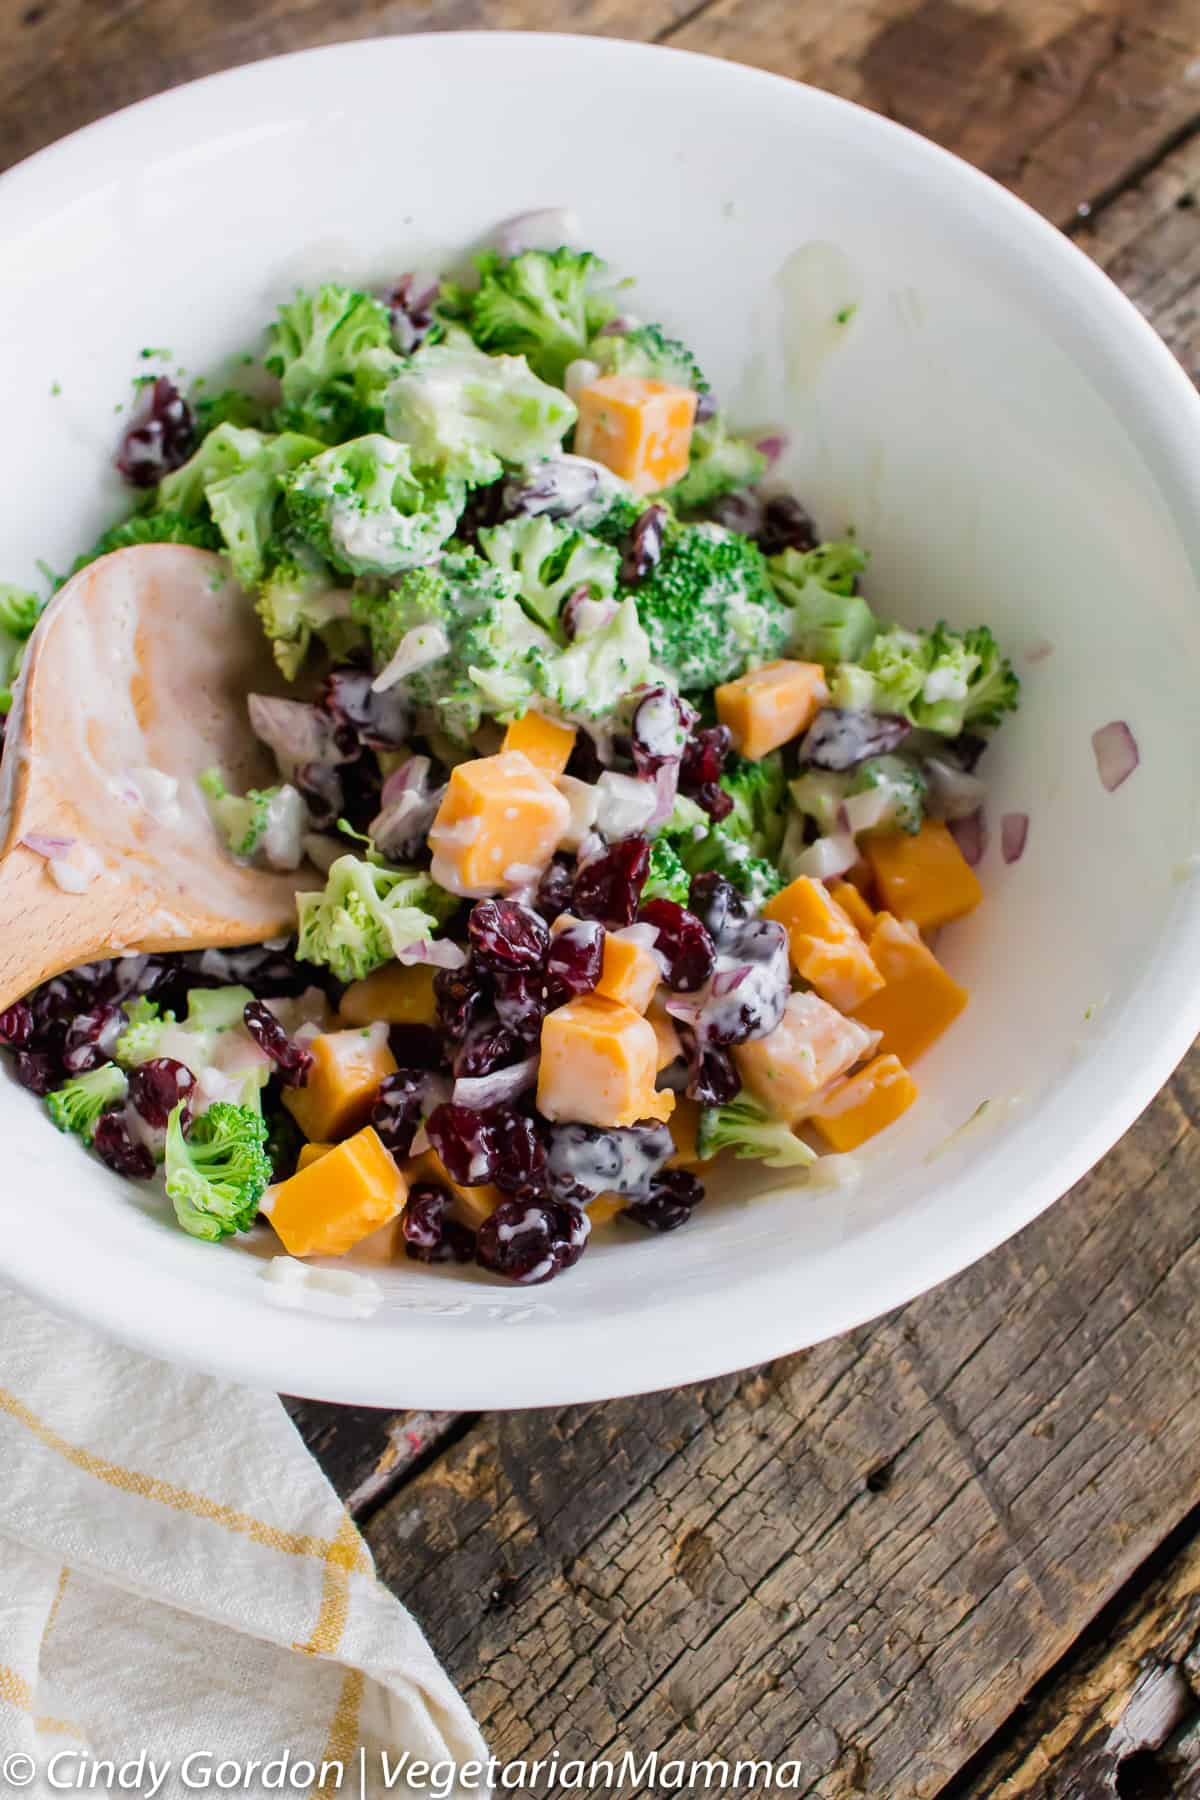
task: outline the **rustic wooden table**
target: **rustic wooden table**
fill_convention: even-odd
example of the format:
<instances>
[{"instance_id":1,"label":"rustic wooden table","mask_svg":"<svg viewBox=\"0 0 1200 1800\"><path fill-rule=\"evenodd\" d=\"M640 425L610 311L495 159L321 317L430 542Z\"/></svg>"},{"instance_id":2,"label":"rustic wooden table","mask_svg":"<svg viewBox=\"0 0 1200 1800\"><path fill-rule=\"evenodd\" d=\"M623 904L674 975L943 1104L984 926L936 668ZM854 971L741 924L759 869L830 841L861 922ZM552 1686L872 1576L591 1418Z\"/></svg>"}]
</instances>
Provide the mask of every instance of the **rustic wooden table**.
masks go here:
<instances>
[{"instance_id":1,"label":"rustic wooden table","mask_svg":"<svg viewBox=\"0 0 1200 1800\"><path fill-rule=\"evenodd\" d=\"M1200 1798L1200 1371L1196 1362L1200 1229L1193 1197L1200 1174L1200 1061L1194 1053L1123 1143L1051 1213L957 1281L845 1339L703 1387L603 1405L483 1417L376 1413L293 1402L295 1421L362 1523L382 1573L422 1622L500 1756L613 1755L803 1759L801 1792L834 1800ZM739 59L820 84L897 117L990 171L1073 235L1132 296L1194 375L1200 354L1200 3L1192 0L562 0L0 0L0 167L112 108L196 75L271 53L373 32L490 27L566 29L644 38Z\"/></svg>"}]
</instances>

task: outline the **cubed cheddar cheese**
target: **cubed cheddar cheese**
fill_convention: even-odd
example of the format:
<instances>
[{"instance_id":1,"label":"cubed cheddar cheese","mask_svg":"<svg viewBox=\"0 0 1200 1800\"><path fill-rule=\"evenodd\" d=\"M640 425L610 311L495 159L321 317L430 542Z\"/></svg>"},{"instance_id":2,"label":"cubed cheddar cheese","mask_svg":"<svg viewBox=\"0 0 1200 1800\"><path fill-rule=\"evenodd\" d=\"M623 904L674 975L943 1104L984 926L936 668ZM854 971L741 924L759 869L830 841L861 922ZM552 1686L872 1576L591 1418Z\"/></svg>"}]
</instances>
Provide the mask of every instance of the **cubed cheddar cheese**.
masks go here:
<instances>
[{"instance_id":1,"label":"cubed cheddar cheese","mask_svg":"<svg viewBox=\"0 0 1200 1800\"><path fill-rule=\"evenodd\" d=\"M600 996L626 1004L638 1013L645 1013L662 979L662 970L652 949L642 939L642 932L648 937L654 935L652 928L635 926L623 931L605 931L601 974L594 991Z\"/></svg>"},{"instance_id":2,"label":"cubed cheddar cheese","mask_svg":"<svg viewBox=\"0 0 1200 1800\"><path fill-rule=\"evenodd\" d=\"M667 1012L663 998L657 993L650 1003L646 1015L655 1033L657 1041L657 1071L660 1072L683 1055L683 1045L674 1021Z\"/></svg>"},{"instance_id":3,"label":"cubed cheddar cheese","mask_svg":"<svg viewBox=\"0 0 1200 1800\"><path fill-rule=\"evenodd\" d=\"M291 1256L342 1255L399 1214L407 1195L406 1180L372 1127L367 1126L331 1149L318 1160L268 1191L261 1208Z\"/></svg>"},{"instance_id":4,"label":"cubed cheddar cheese","mask_svg":"<svg viewBox=\"0 0 1200 1800\"><path fill-rule=\"evenodd\" d=\"M876 914L861 889L846 878L830 882L829 889L830 895L842 909L864 939L868 939L875 923Z\"/></svg>"},{"instance_id":5,"label":"cubed cheddar cheese","mask_svg":"<svg viewBox=\"0 0 1200 1800\"><path fill-rule=\"evenodd\" d=\"M908 1065L933 1044L966 1007L968 992L953 980L914 929L883 912L878 917L867 947L886 985L856 1010L855 1017L864 1026L881 1033L881 1051L894 1054Z\"/></svg>"},{"instance_id":6,"label":"cubed cheddar cheese","mask_svg":"<svg viewBox=\"0 0 1200 1800\"><path fill-rule=\"evenodd\" d=\"M672 485L686 474L690 457L691 437L698 397L694 391L648 378L625 375L606 375L585 386L577 397L579 415L575 430L574 452L601 463L629 482L637 495L657 492Z\"/></svg>"},{"instance_id":7,"label":"cubed cheddar cheese","mask_svg":"<svg viewBox=\"0 0 1200 1800\"><path fill-rule=\"evenodd\" d=\"M305 1086L283 1089L282 1100L309 1141L339 1140L366 1123L382 1080L398 1068L387 1044L386 1025L373 1025L317 1035L309 1045L313 1060Z\"/></svg>"},{"instance_id":8,"label":"cubed cheddar cheese","mask_svg":"<svg viewBox=\"0 0 1200 1800\"><path fill-rule=\"evenodd\" d=\"M867 834L862 841L863 853L870 866L883 907L897 917L914 923L920 930L932 929L972 911L982 899L982 888L972 868L968 865L946 824L927 818L915 835L900 831Z\"/></svg>"},{"instance_id":9,"label":"cubed cheddar cheese","mask_svg":"<svg viewBox=\"0 0 1200 1800\"><path fill-rule=\"evenodd\" d=\"M669 1128L675 1148L666 1165L670 1168L692 1169L701 1166L712 1158L701 1158L698 1153L697 1140L701 1111L700 1104L684 1096L678 1096L675 1110L669 1122Z\"/></svg>"},{"instance_id":10,"label":"cubed cheddar cheese","mask_svg":"<svg viewBox=\"0 0 1200 1800\"><path fill-rule=\"evenodd\" d=\"M340 1020L348 1025L369 1025L377 1020L392 1024L435 1024L437 1015L433 982L436 970L429 963L405 966L393 961L348 986L342 998L339 1011Z\"/></svg>"},{"instance_id":11,"label":"cubed cheddar cheese","mask_svg":"<svg viewBox=\"0 0 1200 1800\"><path fill-rule=\"evenodd\" d=\"M790 954L794 970L822 997L844 1012L850 1012L883 986L883 978L874 965L858 929L820 881L802 875L770 899L763 908L763 916L782 924L788 933Z\"/></svg>"},{"instance_id":12,"label":"cubed cheddar cheese","mask_svg":"<svg viewBox=\"0 0 1200 1800\"><path fill-rule=\"evenodd\" d=\"M760 759L804 731L828 697L823 667L817 664L779 659L750 671L734 681L717 686L714 697L719 721L730 729L736 751L750 759Z\"/></svg>"},{"instance_id":13,"label":"cubed cheddar cheese","mask_svg":"<svg viewBox=\"0 0 1200 1800\"><path fill-rule=\"evenodd\" d=\"M302 1145L298 1154L295 1172L300 1172L310 1166L336 1147L332 1142L307 1142Z\"/></svg>"},{"instance_id":14,"label":"cubed cheddar cheese","mask_svg":"<svg viewBox=\"0 0 1200 1800\"><path fill-rule=\"evenodd\" d=\"M600 1194L584 1207L593 1228L610 1222L622 1213L629 1203L628 1196L612 1193Z\"/></svg>"},{"instance_id":15,"label":"cubed cheddar cheese","mask_svg":"<svg viewBox=\"0 0 1200 1800\"><path fill-rule=\"evenodd\" d=\"M734 1047L733 1055L742 1082L770 1113L792 1124L803 1118L813 1097L867 1054L876 1042L872 1032L855 1019L847 1018L813 992L791 994L780 1023L770 1034Z\"/></svg>"},{"instance_id":16,"label":"cubed cheddar cheese","mask_svg":"<svg viewBox=\"0 0 1200 1800\"><path fill-rule=\"evenodd\" d=\"M504 1198L499 1189L490 1184L470 1186L455 1181L449 1174L436 1152L431 1148L405 1163L404 1169L409 1189L421 1181L432 1182L444 1188L451 1196L449 1215L475 1231Z\"/></svg>"},{"instance_id":17,"label":"cubed cheddar cheese","mask_svg":"<svg viewBox=\"0 0 1200 1800\"><path fill-rule=\"evenodd\" d=\"M542 1026L537 1105L544 1118L621 1128L645 1120L667 1120L675 1106L675 1095L655 1090L657 1042L651 1023L627 1005L593 993L571 1001L547 1014Z\"/></svg>"},{"instance_id":18,"label":"cubed cheddar cheese","mask_svg":"<svg viewBox=\"0 0 1200 1800\"><path fill-rule=\"evenodd\" d=\"M534 711L530 710L507 726L502 746L504 752L522 752L533 765L553 779L564 774L574 745L576 734L575 728L562 724Z\"/></svg>"},{"instance_id":19,"label":"cubed cheddar cheese","mask_svg":"<svg viewBox=\"0 0 1200 1800\"><path fill-rule=\"evenodd\" d=\"M534 766L523 752L510 750L460 763L452 771L447 789L429 835L433 879L457 895L476 898L496 894L541 874L568 828L570 805L548 776Z\"/></svg>"},{"instance_id":20,"label":"cubed cheddar cheese","mask_svg":"<svg viewBox=\"0 0 1200 1800\"><path fill-rule=\"evenodd\" d=\"M852 1151L899 1118L918 1098L917 1087L902 1063L893 1053L877 1057L862 1069L836 1082L822 1098L819 1108L813 1111L806 1121L836 1153Z\"/></svg>"}]
</instances>

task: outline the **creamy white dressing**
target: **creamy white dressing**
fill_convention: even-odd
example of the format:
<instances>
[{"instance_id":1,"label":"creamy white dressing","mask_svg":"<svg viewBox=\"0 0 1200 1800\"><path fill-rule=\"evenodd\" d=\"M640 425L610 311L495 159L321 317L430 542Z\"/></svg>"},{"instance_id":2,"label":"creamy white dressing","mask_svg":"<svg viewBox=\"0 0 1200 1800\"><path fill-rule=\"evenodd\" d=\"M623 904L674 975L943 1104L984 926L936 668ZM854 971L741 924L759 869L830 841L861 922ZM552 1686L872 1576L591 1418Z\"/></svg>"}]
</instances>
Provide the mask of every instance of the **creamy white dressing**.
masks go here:
<instances>
[{"instance_id":1,"label":"creamy white dressing","mask_svg":"<svg viewBox=\"0 0 1200 1800\"><path fill-rule=\"evenodd\" d=\"M368 1318L382 1305L383 1291L376 1279L344 1270L311 1266L287 1256L275 1256L259 1272L270 1300L282 1306L332 1317ZM259 1209L269 1214L269 1208L263 1204Z\"/></svg>"}]
</instances>

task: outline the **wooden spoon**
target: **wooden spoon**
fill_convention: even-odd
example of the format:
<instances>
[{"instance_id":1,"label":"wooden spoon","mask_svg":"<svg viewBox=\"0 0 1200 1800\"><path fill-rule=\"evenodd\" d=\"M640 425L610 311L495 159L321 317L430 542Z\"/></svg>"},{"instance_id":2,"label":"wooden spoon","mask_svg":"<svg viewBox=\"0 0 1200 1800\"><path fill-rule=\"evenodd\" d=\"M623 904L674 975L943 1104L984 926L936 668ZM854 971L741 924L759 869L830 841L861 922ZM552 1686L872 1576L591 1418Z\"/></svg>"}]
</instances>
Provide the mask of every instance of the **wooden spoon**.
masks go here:
<instances>
[{"instance_id":1,"label":"wooden spoon","mask_svg":"<svg viewBox=\"0 0 1200 1800\"><path fill-rule=\"evenodd\" d=\"M196 548L166 544L131 547L102 558L71 579L49 605L29 643L9 718L0 778L0 1011L36 984L80 962L121 953L176 951L253 943L295 931L297 889L314 884L312 875L261 872L235 862L214 827L195 778L215 766L237 793L279 780L270 757L250 732L245 698L250 690L277 692L278 680L267 644L239 587L228 578L219 557Z\"/></svg>"}]
</instances>

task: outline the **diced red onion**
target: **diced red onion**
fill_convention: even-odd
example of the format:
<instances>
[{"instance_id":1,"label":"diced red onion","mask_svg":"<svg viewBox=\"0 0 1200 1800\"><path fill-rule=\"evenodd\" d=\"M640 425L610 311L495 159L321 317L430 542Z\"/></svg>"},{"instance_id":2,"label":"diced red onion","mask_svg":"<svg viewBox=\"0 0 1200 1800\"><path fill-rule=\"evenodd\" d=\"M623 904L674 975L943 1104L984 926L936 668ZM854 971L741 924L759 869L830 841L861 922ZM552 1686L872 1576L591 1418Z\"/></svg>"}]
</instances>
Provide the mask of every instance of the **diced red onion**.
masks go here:
<instances>
[{"instance_id":1,"label":"diced red onion","mask_svg":"<svg viewBox=\"0 0 1200 1800\"><path fill-rule=\"evenodd\" d=\"M461 946L446 937L418 941L408 946L397 955L397 961L406 966L424 964L448 970L462 969L467 960L466 952Z\"/></svg>"},{"instance_id":2,"label":"diced red onion","mask_svg":"<svg viewBox=\"0 0 1200 1800\"><path fill-rule=\"evenodd\" d=\"M967 864L973 868L981 861L986 850L988 838L984 809L981 805L967 817L948 821L949 827Z\"/></svg>"},{"instance_id":3,"label":"diced red onion","mask_svg":"<svg viewBox=\"0 0 1200 1800\"><path fill-rule=\"evenodd\" d=\"M923 768L927 779L932 812L947 822L966 819L980 810L986 797L986 786L978 777L968 773L950 761L934 756L924 758Z\"/></svg>"},{"instance_id":4,"label":"diced red onion","mask_svg":"<svg viewBox=\"0 0 1200 1800\"><path fill-rule=\"evenodd\" d=\"M722 998L741 986L751 972L748 964L735 964L730 967L719 968L711 978L710 993L713 998Z\"/></svg>"},{"instance_id":5,"label":"diced red onion","mask_svg":"<svg viewBox=\"0 0 1200 1800\"><path fill-rule=\"evenodd\" d=\"M671 1017L678 1020L695 1029L699 1024L708 996L701 991L697 993L669 993L664 1000L664 1008Z\"/></svg>"},{"instance_id":6,"label":"diced red onion","mask_svg":"<svg viewBox=\"0 0 1200 1800\"><path fill-rule=\"evenodd\" d=\"M1100 728L1092 734L1092 745L1101 782L1108 792L1115 791L1139 765L1140 753L1131 729L1125 721L1113 721Z\"/></svg>"},{"instance_id":7,"label":"diced red onion","mask_svg":"<svg viewBox=\"0 0 1200 1800\"><path fill-rule=\"evenodd\" d=\"M786 452L790 444L790 436L783 432L767 434L756 442L756 447L766 459L768 471L772 468Z\"/></svg>"},{"instance_id":8,"label":"diced red onion","mask_svg":"<svg viewBox=\"0 0 1200 1800\"><path fill-rule=\"evenodd\" d=\"M838 832L818 839L793 859L792 868L796 876L803 875L822 880L831 879L848 871L859 859L859 852L853 836L846 832Z\"/></svg>"},{"instance_id":9,"label":"diced red onion","mask_svg":"<svg viewBox=\"0 0 1200 1800\"><path fill-rule=\"evenodd\" d=\"M651 830L669 818L675 808L681 763L678 759L671 759L661 765L652 778L656 794L655 807L647 822L647 830Z\"/></svg>"},{"instance_id":10,"label":"diced red onion","mask_svg":"<svg viewBox=\"0 0 1200 1800\"><path fill-rule=\"evenodd\" d=\"M346 759L335 745L333 721L315 706L303 702L251 693L248 698L249 717L253 733L273 751L281 767L289 775L302 765L312 762L338 762Z\"/></svg>"},{"instance_id":11,"label":"diced red onion","mask_svg":"<svg viewBox=\"0 0 1200 1800\"><path fill-rule=\"evenodd\" d=\"M606 322L599 330L597 336L615 336L624 335L636 327L636 321L632 315L618 314Z\"/></svg>"},{"instance_id":12,"label":"diced red onion","mask_svg":"<svg viewBox=\"0 0 1200 1800\"><path fill-rule=\"evenodd\" d=\"M537 1078L540 1059L536 1054L521 1062L474 1078L462 1077L455 1081L451 1098L453 1104L462 1104L477 1111L509 1103L533 1086Z\"/></svg>"},{"instance_id":13,"label":"diced red onion","mask_svg":"<svg viewBox=\"0 0 1200 1800\"><path fill-rule=\"evenodd\" d=\"M1001 849L1003 859L1006 864L1013 864L1019 860L1025 849L1029 826L1029 815L1023 812L1002 814L1000 827Z\"/></svg>"},{"instance_id":14,"label":"diced red onion","mask_svg":"<svg viewBox=\"0 0 1200 1800\"><path fill-rule=\"evenodd\" d=\"M56 837L34 832L27 834L21 839L21 843L35 853L49 860L53 860L67 854L77 841L74 837Z\"/></svg>"},{"instance_id":15,"label":"diced red onion","mask_svg":"<svg viewBox=\"0 0 1200 1800\"><path fill-rule=\"evenodd\" d=\"M380 810L369 826L369 834L382 854L393 858L402 857L414 840L427 836L446 789L428 790L428 779L432 766L429 757L413 756L388 776L382 788Z\"/></svg>"},{"instance_id":16,"label":"diced red onion","mask_svg":"<svg viewBox=\"0 0 1200 1800\"><path fill-rule=\"evenodd\" d=\"M501 223L496 229L493 239L496 248L503 256L510 257L529 249L553 250L574 244L579 234L579 221L571 209L560 206L529 210Z\"/></svg>"}]
</instances>

